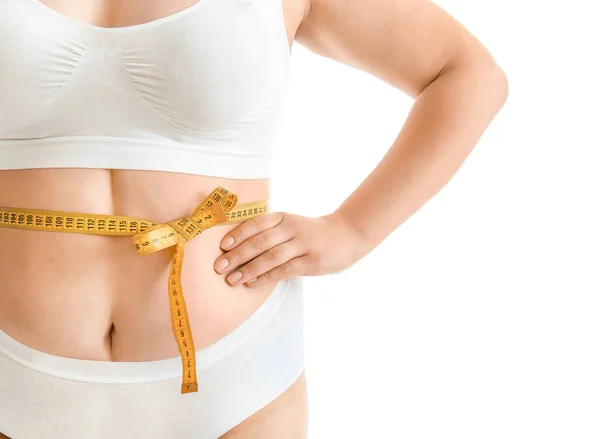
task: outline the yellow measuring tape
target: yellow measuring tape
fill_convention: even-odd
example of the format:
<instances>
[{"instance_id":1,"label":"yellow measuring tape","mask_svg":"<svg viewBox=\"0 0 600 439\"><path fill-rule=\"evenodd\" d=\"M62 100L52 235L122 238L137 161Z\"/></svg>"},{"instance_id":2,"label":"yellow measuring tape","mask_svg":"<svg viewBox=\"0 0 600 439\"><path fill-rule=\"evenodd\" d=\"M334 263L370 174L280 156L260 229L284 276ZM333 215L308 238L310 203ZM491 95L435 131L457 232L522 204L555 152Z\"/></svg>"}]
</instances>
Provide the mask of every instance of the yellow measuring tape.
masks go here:
<instances>
[{"instance_id":1,"label":"yellow measuring tape","mask_svg":"<svg viewBox=\"0 0 600 439\"><path fill-rule=\"evenodd\" d=\"M164 224L157 223L144 219L126 216L92 214L71 212L0 207L0 227L33 230L51 231L112 236L125 236L132 237L137 252L142 255L153 253L170 247L175 246L168 282L172 329L182 360L183 371L181 393L198 392L195 350L188 315L181 284L181 274L185 244L208 228L218 225L237 223L268 212L268 200L237 205L237 196L222 187L218 187L209 194L190 216Z\"/></svg>"}]
</instances>

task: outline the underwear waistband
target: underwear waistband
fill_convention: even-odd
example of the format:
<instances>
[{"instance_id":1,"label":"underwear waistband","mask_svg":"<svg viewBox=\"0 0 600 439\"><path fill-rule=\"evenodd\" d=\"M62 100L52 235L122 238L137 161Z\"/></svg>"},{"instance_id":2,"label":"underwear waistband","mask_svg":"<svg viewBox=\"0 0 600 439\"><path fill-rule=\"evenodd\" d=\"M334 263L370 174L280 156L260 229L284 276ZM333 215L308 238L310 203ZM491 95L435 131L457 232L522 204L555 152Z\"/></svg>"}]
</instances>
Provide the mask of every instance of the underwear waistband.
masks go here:
<instances>
[{"instance_id":1,"label":"underwear waistband","mask_svg":"<svg viewBox=\"0 0 600 439\"><path fill-rule=\"evenodd\" d=\"M122 383L147 383L182 377L181 359L178 357L161 360L142 362L116 362L78 359L57 356L39 351L22 344L0 330L0 353L29 368L45 374L61 378L78 381L115 384ZM267 326L270 320L286 302L286 298L291 298L290 293L300 287L301 277L283 279L278 283L274 290L261 306L247 319L231 332L211 345L196 351L197 366L198 370L208 367L231 354L249 339Z\"/></svg>"}]
</instances>

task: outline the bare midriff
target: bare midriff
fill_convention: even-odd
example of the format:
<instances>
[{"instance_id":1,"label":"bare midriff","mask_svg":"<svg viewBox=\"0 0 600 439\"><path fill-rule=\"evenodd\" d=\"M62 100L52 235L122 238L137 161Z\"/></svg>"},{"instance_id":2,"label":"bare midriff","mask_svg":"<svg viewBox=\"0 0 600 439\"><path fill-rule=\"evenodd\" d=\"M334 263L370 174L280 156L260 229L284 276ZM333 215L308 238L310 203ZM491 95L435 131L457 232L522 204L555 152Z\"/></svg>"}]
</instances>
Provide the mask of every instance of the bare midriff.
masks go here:
<instances>
[{"instance_id":1,"label":"bare midriff","mask_svg":"<svg viewBox=\"0 0 600 439\"><path fill-rule=\"evenodd\" d=\"M173 247L144 257L137 254L131 238L8 229L1 228L0 236L0 329L19 342L39 351L63 357L104 361L147 361L178 357L179 353L172 333L167 290L168 275ZM87 169L32 169L28 170L0 171L0 206L136 216L159 222L167 222L190 214L214 188L221 186L238 195L238 204L269 199L269 179L243 180L150 171ZM214 272L214 261L222 253L220 242L224 235L238 224L211 227L187 244L182 279L196 350L212 344L233 330L259 308L276 286L276 281L253 288L228 285L224 275Z\"/></svg>"}]
</instances>

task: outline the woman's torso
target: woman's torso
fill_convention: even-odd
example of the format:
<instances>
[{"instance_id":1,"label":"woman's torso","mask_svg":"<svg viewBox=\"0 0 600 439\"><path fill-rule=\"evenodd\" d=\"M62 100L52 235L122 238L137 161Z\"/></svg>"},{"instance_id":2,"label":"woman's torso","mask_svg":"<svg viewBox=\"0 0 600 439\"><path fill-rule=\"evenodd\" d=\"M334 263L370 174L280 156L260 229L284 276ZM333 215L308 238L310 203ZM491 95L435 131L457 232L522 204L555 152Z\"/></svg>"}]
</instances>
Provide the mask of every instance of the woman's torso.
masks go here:
<instances>
[{"instance_id":1,"label":"woman's torso","mask_svg":"<svg viewBox=\"0 0 600 439\"><path fill-rule=\"evenodd\" d=\"M172 252L168 250L142 257L135 252L130 239L98 236L0 229L0 329L18 341L40 351L73 358L120 361L146 361L178 356L171 329L167 292L167 278ZM269 178L241 179L152 171L93 169L60 169L0 170L0 206L128 215L164 222L190 214L208 193L219 185L238 195L240 203L269 199ZM196 348L201 348L218 340L237 326L257 309L275 287L274 283L250 289L244 286L231 287L213 268L214 260L222 253L219 247L220 239L236 225L212 227L187 244L182 281ZM163 2L90 0L86 2L46 0L45 4L67 16L101 27L126 27L168 16L193 4L192 0ZM300 0L282 0L287 34L290 44L303 15L304 2Z\"/></svg>"}]
</instances>

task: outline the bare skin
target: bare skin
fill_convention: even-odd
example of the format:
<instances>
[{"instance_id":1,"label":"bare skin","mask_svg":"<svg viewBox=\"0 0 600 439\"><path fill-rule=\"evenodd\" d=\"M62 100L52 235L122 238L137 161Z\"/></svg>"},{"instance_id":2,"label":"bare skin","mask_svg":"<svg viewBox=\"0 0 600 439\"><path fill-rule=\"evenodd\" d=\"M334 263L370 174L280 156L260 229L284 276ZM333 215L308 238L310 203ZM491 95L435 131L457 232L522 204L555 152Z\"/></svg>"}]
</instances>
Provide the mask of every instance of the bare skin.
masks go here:
<instances>
[{"instance_id":1,"label":"bare skin","mask_svg":"<svg viewBox=\"0 0 600 439\"><path fill-rule=\"evenodd\" d=\"M506 98L505 78L483 46L458 23L433 4L424 0L386 0L374 8L371 0L282 0L289 42L297 41L316 53L368 71L416 98L415 106L390 152L376 169L336 212L362 237L366 254L438 191L455 172ZM137 256L128 239L0 229L3 250L0 254L0 329L20 342L41 351L67 357L107 361L151 361L179 355L171 334L168 305L164 297L170 255L167 251L144 257ZM167 221L189 214L211 190L220 185L239 195L239 203L269 198L270 180L240 180L157 172L85 169L38 169L0 172L0 205L138 216L158 221ZM213 267L214 261L223 253L219 247L223 238L235 225L211 228L186 246L186 265L195 269L184 272L184 286L197 349L215 342L252 314L272 292L278 280L274 276L251 286L232 286ZM155 20L191 6L196 0L88 0L44 0L45 4L67 16L101 27L124 27ZM306 379L304 375L283 395L222 437L229 438L306 438L308 421ZM370 227L360 221L366 205L381 206L376 215L369 215ZM397 202L386 204L372 194L375 187L386 187L383 196ZM439 121L432 128L429 120Z\"/></svg>"},{"instance_id":2,"label":"bare skin","mask_svg":"<svg viewBox=\"0 0 600 439\"><path fill-rule=\"evenodd\" d=\"M0 257L0 329L16 340L37 350L65 357L106 361L149 361L179 356L170 327L168 304L165 299L170 252L165 251L145 257L135 254L130 239L31 232L3 229L0 233L3 247ZM191 213L207 194L219 185L237 194L240 203L269 199L269 179L253 180L230 179L156 172L86 169L35 169L0 172L0 205L130 215L161 221L168 221ZM272 282L246 295L245 286L232 287L213 268L213 262L221 253L219 241L235 224L209 229L186 246L186 266L195 268L184 270L183 285L197 349L213 343L235 328L258 308L273 290L277 282ZM91 0L87 1L47 0L45 4L65 15L102 27L122 27L150 21L173 13L193 4L194 0L160 1L137 0L119 1ZM231 432L231 437L265 437L259 431L270 431L277 425L276 435L299 439L306 437L307 411L306 382L303 375L285 394ZM296 29L303 16L304 0L292 0L285 3L285 19L291 44Z\"/></svg>"}]
</instances>

